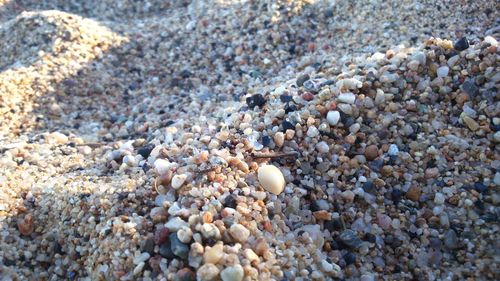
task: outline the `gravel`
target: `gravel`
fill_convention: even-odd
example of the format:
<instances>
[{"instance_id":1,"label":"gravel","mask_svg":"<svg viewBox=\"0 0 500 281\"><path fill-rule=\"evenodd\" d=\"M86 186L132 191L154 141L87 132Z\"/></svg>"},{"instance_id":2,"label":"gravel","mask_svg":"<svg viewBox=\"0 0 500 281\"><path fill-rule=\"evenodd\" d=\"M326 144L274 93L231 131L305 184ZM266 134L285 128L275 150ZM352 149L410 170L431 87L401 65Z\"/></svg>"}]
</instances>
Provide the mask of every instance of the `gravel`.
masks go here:
<instances>
[{"instance_id":1,"label":"gravel","mask_svg":"<svg viewBox=\"0 0 500 281\"><path fill-rule=\"evenodd\" d=\"M0 0L0 224L0 279L13 280L361 280L494 280L499 279L497 257L500 168L499 46L498 9L493 1L470 1L466 3L423 1L160 1L7 1Z\"/></svg>"}]
</instances>

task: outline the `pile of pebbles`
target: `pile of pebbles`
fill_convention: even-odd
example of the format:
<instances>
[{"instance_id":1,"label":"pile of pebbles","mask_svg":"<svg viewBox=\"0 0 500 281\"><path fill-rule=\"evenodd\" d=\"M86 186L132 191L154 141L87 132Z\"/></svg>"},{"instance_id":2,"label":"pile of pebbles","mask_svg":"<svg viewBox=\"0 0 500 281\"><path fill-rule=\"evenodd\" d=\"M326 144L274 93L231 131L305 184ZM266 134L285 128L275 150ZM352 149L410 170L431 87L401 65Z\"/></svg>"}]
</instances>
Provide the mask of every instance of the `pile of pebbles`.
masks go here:
<instances>
[{"instance_id":1,"label":"pile of pebbles","mask_svg":"<svg viewBox=\"0 0 500 281\"><path fill-rule=\"evenodd\" d=\"M46 5L100 19L102 23L59 11L23 13L0 24L0 36L13 44L34 47L23 52L7 44L1 50L9 55L0 59L0 89L7 94L0 98L0 111L6 118L0 129L0 272L5 279L160 280L370 280L415 279L424 280L499 279L498 257L500 161L498 152L500 141L500 61L498 15L493 2L478 1L459 8L431 3L376 1L345 3L298 1L279 1L261 5L257 3L218 1L207 3L177 1L157 15L148 7L144 19L134 6L103 10L100 16L84 7L65 6L54 0ZM134 14L140 19L118 20L117 11ZM28 7L37 7L37 3L19 2ZM373 26L371 19L388 24Z\"/></svg>"}]
</instances>

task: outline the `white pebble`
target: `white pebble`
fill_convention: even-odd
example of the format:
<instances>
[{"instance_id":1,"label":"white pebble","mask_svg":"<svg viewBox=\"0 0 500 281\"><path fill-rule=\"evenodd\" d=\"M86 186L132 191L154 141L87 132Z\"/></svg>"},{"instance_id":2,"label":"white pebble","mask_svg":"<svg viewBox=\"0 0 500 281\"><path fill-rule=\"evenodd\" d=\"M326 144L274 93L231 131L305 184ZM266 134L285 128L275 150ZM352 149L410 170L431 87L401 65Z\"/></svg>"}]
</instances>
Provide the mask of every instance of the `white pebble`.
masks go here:
<instances>
[{"instance_id":1,"label":"white pebble","mask_svg":"<svg viewBox=\"0 0 500 281\"><path fill-rule=\"evenodd\" d=\"M173 176L171 183L171 184L174 189L179 189L184 183L187 178L187 175L183 174L179 174L181 175L177 175Z\"/></svg>"},{"instance_id":2,"label":"white pebble","mask_svg":"<svg viewBox=\"0 0 500 281\"><path fill-rule=\"evenodd\" d=\"M284 177L282 173L276 166L272 165L263 165L258 170L258 179L263 188L268 191L278 196L283 190L285 186L285 181Z\"/></svg>"},{"instance_id":3,"label":"white pebble","mask_svg":"<svg viewBox=\"0 0 500 281\"><path fill-rule=\"evenodd\" d=\"M362 82L354 78L348 78L346 79L342 79L335 83L338 88L340 88L344 87L348 89L352 89L361 88L362 86Z\"/></svg>"},{"instance_id":4,"label":"white pebble","mask_svg":"<svg viewBox=\"0 0 500 281\"><path fill-rule=\"evenodd\" d=\"M399 150L396 144L392 144L389 146L388 153L391 156L397 156L399 154Z\"/></svg>"},{"instance_id":5,"label":"white pebble","mask_svg":"<svg viewBox=\"0 0 500 281\"><path fill-rule=\"evenodd\" d=\"M244 271L242 266L238 264L235 265L230 267L225 268L220 274L222 280L225 281L240 281L243 279L244 275Z\"/></svg>"},{"instance_id":6,"label":"white pebble","mask_svg":"<svg viewBox=\"0 0 500 281\"><path fill-rule=\"evenodd\" d=\"M213 264L207 263L200 267L197 271L197 280L202 281L207 281L215 279L219 274L219 269Z\"/></svg>"},{"instance_id":7,"label":"white pebble","mask_svg":"<svg viewBox=\"0 0 500 281\"><path fill-rule=\"evenodd\" d=\"M319 135L319 131L315 126L311 126L309 128L308 127L307 136L313 138Z\"/></svg>"},{"instance_id":8,"label":"white pebble","mask_svg":"<svg viewBox=\"0 0 500 281\"><path fill-rule=\"evenodd\" d=\"M245 243L250 235L250 231L242 225L236 223L231 226L229 230L230 235L237 241L241 243Z\"/></svg>"},{"instance_id":9,"label":"white pebble","mask_svg":"<svg viewBox=\"0 0 500 281\"><path fill-rule=\"evenodd\" d=\"M340 113L337 111L329 111L327 115L327 121L331 126L337 125L340 119Z\"/></svg>"},{"instance_id":10,"label":"white pebble","mask_svg":"<svg viewBox=\"0 0 500 281\"><path fill-rule=\"evenodd\" d=\"M319 151L317 152L324 153L328 153L329 149L329 147L327 143L323 141L320 142L316 144L316 149Z\"/></svg>"},{"instance_id":11,"label":"white pebble","mask_svg":"<svg viewBox=\"0 0 500 281\"><path fill-rule=\"evenodd\" d=\"M445 201L445 196L441 193L437 193L435 194L434 203L435 203L439 205L442 205Z\"/></svg>"},{"instance_id":12,"label":"white pebble","mask_svg":"<svg viewBox=\"0 0 500 281\"><path fill-rule=\"evenodd\" d=\"M354 104L356 98L354 94L349 92L347 93L342 93L338 96L337 100L344 103L353 104Z\"/></svg>"},{"instance_id":13,"label":"white pebble","mask_svg":"<svg viewBox=\"0 0 500 281\"><path fill-rule=\"evenodd\" d=\"M448 76L449 71L449 67L447 66L442 66L437 69L437 76L440 77L444 78L444 77Z\"/></svg>"},{"instance_id":14,"label":"white pebble","mask_svg":"<svg viewBox=\"0 0 500 281\"><path fill-rule=\"evenodd\" d=\"M167 160L163 159L158 159L154 162L154 166L156 171L159 175L162 175L166 173L170 168L174 166L174 164L173 164Z\"/></svg>"}]
</instances>

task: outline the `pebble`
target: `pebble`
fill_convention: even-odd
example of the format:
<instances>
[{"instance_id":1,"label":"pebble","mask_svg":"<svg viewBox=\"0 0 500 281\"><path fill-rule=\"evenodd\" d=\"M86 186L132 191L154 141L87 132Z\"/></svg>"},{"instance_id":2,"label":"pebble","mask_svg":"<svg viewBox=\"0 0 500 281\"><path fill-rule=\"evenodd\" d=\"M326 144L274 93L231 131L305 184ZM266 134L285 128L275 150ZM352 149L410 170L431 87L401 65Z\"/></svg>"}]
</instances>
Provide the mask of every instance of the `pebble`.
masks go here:
<instances>
[{"instance_id":1,"label":"pebble","mask_svg":"<svg viewBox=\"0 0 500 281\"><path fill-rule=\"evenodd\" d=\"M357 236L356 232L355 232L351 230L344 230L339 236L339 240L347 246L351 248L359 248L363 241Z\"/></svg>"},{"instance_id":2,"label":"pebble","mask_svg":"<svg viewBox=\"0 0 500 281\"><path fill-rule=\"evenodd\" d=\"M456 232L452 229L450 229L446 231L444 235L444 244L446 248L451 249L456 249L458 246L458 238Z\"/></svg>"},{"instance_id":3,"label":"pebble","mask_svg":"<svg viewBox=\"0 0 500 281\"><path fill-rule=\"evenodd\" d=\"M172 232L176 232L180 229L185 227L189 227L189 224L185 221L178 217L172 217L165 225L165 226L168 230Z\"/></svg>"},{"instance_id":4,"label":"pebble","mask_svg":"<svg viewBox=\"0 0 500 281\"><path fill-rule=\"evenodd\" d=\"M202 281L211 281L216 279L219 275L220 270L215 265L210 263L207 263L198 268L196 275L197 276L197 280Z\"/></svg>"},{"instance_id":5,"label":"pebble","mask_svg":"<svg viewBox=\"0 0 500 281\"><path fill-rule=\"evenodd\" d=\"M205 263L217 264L222 258L224 255L223 248L223 244L221 243L216 243L216 244L204 252L203 257Z\"/></svg>"},{"instance_id":6,"label":"pebble","mask_svg":"<svg viewBox=\"0 0 500 281\"><path fill-rule=\"evenodd\" d=\"M162 222L166 220L168 216L168 213L166 209L162 207L156 207L152 209L151 208L150 217L152 218L153 222Z\"/></svg>"},{"instance_id":7,"label":"pebble","mask_svg":"<svg viewBox=\"0 0 500 281\"><path fill-rule=\"evenodd\" d=\"M316 149L319 151L317 152L324 153L328 153L329 151L329 147L327 143L323 141L320 142L316 144Z\"/></svg>"},{"instance_id":8,"label":"pebble","mask_svg":"<svg viewBox=\"0 0 500 281\"><path fill-rule=\"evenodd\" d=\"M177 235L177 233L173 233L169 235L172 253L177 256L183 259L187 259L188 257L189 251L189 247L185 244L180 241Z\"/></svg>"},{"instance_id":9,"label":"pebble","mask_svg":"<svg viewBox=\"0 0 500 281\"><path fill-rule=\"evenodd\" d=\"M167 160L163 159L156 159L154 163L154 167L157 173L160 175L166 174L168 170L174 166L176 166Z\"/></svg>"},{"instance_id":10,"label":"pebble","mask_svg":"<svg viewBox=\"0 0 500 281\"><path fill-rule=\"evenodd\" d=\"M329 111L327 115L327 122L331 125L333 126L337 125L340 120L340 115L339 111Z\"/></svg>"},{"instance_id":11,"label":"pebble","mask_svg":"<svg viewBox=\"0 0 500 281\"><path fill-rule=\"evenodd\" d=\"M469 42L467 38L466 37L462 37L461 39L456 42L455 42L453 46L455 50L459 51L463 51L469 48Z\"/></svg>"},{"instance_id":12,"label":"pebble","mask_svg":"<svg viewBox=\"0 0 500 281\"><path fill-rule=\"evenodd\" d=\"M378 147L375 145L369 145L365 150L365 156L367 160L371 161L377 158L378 156Z\"/></svg>"},{"instance_id":13,"label":"pebble","mask_svg":"<svg viewBox=\"0 0 500 281\"><path fill-rule=\"evenodd\" d=\"M193 234L192 230L188 227L183 227L177 231L177 236L182 243L188 243L191 241Z\"/></svg>"},{"instance_id":14,"label":"pebble","mask_svg":"<svg viewBox=\"0 0 500 281\"><path fill-rule=\"evenodd\" d=\"M445 196L441 193L437 192L439 193L436 193L434 199L434 203L439 204L437 205L441 205L444 204L445 200Z\"/></svg>"},{"instance_id":15,"label":"pebble","mask_svg":"<svg viewBox=\"0 0 500 281\"><path fill-rule=\"evenodd\" d=\"M238 264L233 266L228 267L221 271L220 275L222 280L225 281L239 281L243 280L244 275L244 271L242 266Z\"/></svg>"},{"instance_id":16,"label":"pebble","mask_svg":"<svg viewBox=\"0 0 500 281\"><path fill-rule=\"evenodd\" d=\"M308 127L307 133L306 133L308 137L313 138L314 138L319 135L319 131L315 126L312 126Z\"/></svg>"},{"instance_id":17,"label":"pebble","mask_svg":"<svg viewBox=\"0 0 500 281\"><path fill-rule=\"evenodd\" d=\"M341 193L342 200L343 198L345 202L350 203L354 201L355 193L350 190L348 190Z\"/></svg>"},{"instance_id":18,"label":"pebble","mask_svg":"<svg viewBox=\"0 0 500 281\"><path fill-rule=\"evenodd\" d=\"M406 198L415 202L418 202L420 198L421 192L421 188L416 185L414 185L410 187L406 193Z\"/></svg>"},{"instance_id":19,"label":"pebble","mask_svg":"<svg viewBox=\"0 0 500 281\"><path fill-rule=\"evenodd\" d=\"M272 165L264 165L258 168L258 178L259 182L264 189L278 196L284 189L285 185L285 181L284 177L282 173L276 166Z\"/></svg>"},{"instance_id":20,"label":"pebble","mask_svg":"<svg viewBox=\"0 0 500 281\"><path fill-rule=\"evenodd\" d=\"M449 71L449 67L447 66L442 66L437 69L437 76L443 78L447 76L448 76Z\"/></svg>"},{"instance_id":21,"label":"pebble","mask_svg":"<svg viewBox=\"0 0 500 281\"><path fill-rule=\"evenodd\" d=\"M361 88L362 86L362 82L354 78L345 78L347 79L342 79L338 81L337 81L336 85L338 88L342 88L344 87L347 89L353 90L354 89Z\"/></svg>"},{"instance_id":22,"label":"pebble","mask_svg":"<svg viewBox=\"0 0 500 281\"><path fill-rule=\"evenodd\" d=\"M463 117L462 115L462 120L468 128L472 131L476 131L478 130L480 126L479 125L475 120L470 117L466 115L464 115Z\"/></svg>"},{"instance_id":23,"label":"pebble","mask_svg":"<svg viewBox=\"0 0 500 281\"><path fill-rule=\"evenodd\" d=\"M310 76L308 74L304 74L304 75L299 76L296 81L297 86L302 87L304 83L305 82L310 79Z\"/></svg>"},{"instance_id":24,"label":"pebble","mask_svg":"<svg viewBox=\"0 0 500 281\"><path fill-rule=\"evenodd\" d=\"M230 234L233 238L235 240L241 243L245 243L250 235L250 231L242 225L240 224L234 224L230 227L229 232Z\"/></svg>"},{"instance_id":25,"label":"pebble","mask_svg":"<svg viewBox=\"0 0 500 281\"><path fill-rule=\"evenodd\" d=\"M343 103L354 104L356 98L354 94L349 92L347 93L341 93L338 97L337 99L338 101Z\"/></svg>"},{"instance_id":26,"label":"pebble","mask_svg":"<svg viewBox=\"0 0 500 281\"><path fill-rule=\"evenodd\" d=\"M282 147L284 143L285 137L283 132L277 132L274 136L273 138L276 145L276 146L281 147Z\"/></svg>"},{"instance_id":27,"label":"pebble","mask_svg":"<svg viewBox=\"0 0 500 281\"><path fill-rule=\"evenodd\" d=\"M252 109L257 106L258 107L263 107L261 106L265 105L266 101L262 94L256 94L246 98L246 102L249 108Z\"/></svg>"},{"instance_id":28,"label":"pebble","mask_svg":"<svg viewBox=\"0 0 500 281\"><path fill-rule=\"evenodd\" d=\"M176 174L178 175L174 175L171 181L171 184L172 188L177 189L179 189L183 185L187 178L187 175L185 174Z\"/></svg>"},{"instance_id":29,"label":"pebble","mask_svg":"<svg viewBox=\"0 0 500 281\"><path fill-rule=\"evenodd\" d=\"M398 146L394 144L391 144L389 147L388 151L388 155L393 156L398 156L399 152Z\"/></svg>"}]
</instances>

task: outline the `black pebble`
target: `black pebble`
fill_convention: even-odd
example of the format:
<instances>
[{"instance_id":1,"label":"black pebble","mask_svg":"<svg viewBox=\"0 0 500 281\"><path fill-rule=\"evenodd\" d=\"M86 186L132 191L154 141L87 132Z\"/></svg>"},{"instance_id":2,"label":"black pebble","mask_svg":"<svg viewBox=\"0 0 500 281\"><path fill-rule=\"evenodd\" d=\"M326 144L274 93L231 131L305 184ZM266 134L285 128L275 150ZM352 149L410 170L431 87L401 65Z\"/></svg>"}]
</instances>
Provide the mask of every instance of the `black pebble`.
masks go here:
<instances>
[{"instance_id":1,"label":"black pebble","mask_svg":"<svg viewBox=\"0 0 500 281\"><path fill-rule=\"evenodd\" d=\"M159 250L159 254L163 257L167 259L171 259L175 258L175 256L172 251L171 246L171 244L169 240L168 240L160 246Z\"/></svg>"},{"instance_id":2,"label":"black pebble","mask_svg":"<svg viewBox=\"0 0 500 281\"><path fill-rule=\"evenodd\" d=\"M376 241L376 236L370 233L366 233L364 239L365 237L365 240L371 243L375 243Z\"/></svg>"},{"instance_id":3,"label":"black pebble","mask_svg":"<svg viewBox=\"0 0 500 281\"><path fill-rule=\"evenodd\" d=\"M145 159L147 159L154 148L154 145L150 144L146 146L144 146L138 149L138 154L142 156Z\"/></svg>"},{"instance_id":4,"label":"black pebble","mask_svg":"<svg viewBox=\"0 0 500 281\"><path fill-rule=\"evenodd\" d=\"M262 107L266 102L265 98L260 94L256 94L254 95L246 98L246 102L249 108L253 109L255 106Z\"/></svg>"},{"instance_id":5,"label":"black pebble","mask_svg":"<svg viewBox=\"0 0 500 281\"><path fill-rule=\"evenodd\" d=\"M282 122L282 126L284 131L289 130L287 129L295 130L295 126L291 123L290 122L285 120L285 121Z\"/></svg>"},{"instance_id":6,"label":"black pebble","mask_svg":"<svg viewBox=\"0 0 500 281\"><path fill-rule=\"evenodd\" d=\"M460 51L461 51L465 50L469 48L469 42L467 38L465 37L462 38L456 42L455 42L454 46L453 46L455 50Z\"/></svg>"},{"instance_id":7,"label":"black pebble","mask_svg":"<svg viewBox=\"0 0 500 281\"><path fill-rule=\"evenodd\" d=\"M479 192L481 193L485 193L488 189L488 188L484 183L480 182L476 182L474 185L474 189Z\"/></svg>"},{"instance_id":8,"label":"black pebble","mask_svg":"<svg viewBox=\"0 0 500 281\"><path fill-rule=\"evenodd\" d=\"M293 100L293 97L288 95L283 94L283 95L280 96L280 98L281 102L285 103L289 102Z\"/></svg>"},{"instance_id":9,"label":"black pebble","mask_svg":"<svg viewBox=\"0 0 500 281\"><path fill-rule=\"evenodd\" d=\"M236 195L232 194L231 194L227 196L224 201L224 206L226 207L235 209L237 205L236 200Z\"/></svg>"},{"instance_id":10,"label":"black pebble","mask_svg":"<svg viewBox=\"0 0 500 281\"><path fill-rule=\"evenodd\" d=\"M291 112L293 112L297 110L297 106L294 104L286 104L284 110L285 108L285 113L287 114Z\"/></svg>"},{"instance_id":11,"label":"black pebble","mask_svg":"<svg viewBox=\"0 0 500 281\"><path fill-rule=\"evenodd\" d=\"M345 259L346 265L348 265L352 264L356 262L356 255L354 253L350 252L346 253L343 257L344 261Z\"/></svg>"},{"instance_id":12,"label":"black pebble","mask_svg":"<svg viewBox=\"0 0 500 281\"><path fill-rule=\"evenodd\" d=\"M370 193L374 193L375 191L375 186L373 182L372 181L368 181L363 184L363 190L366 192Z\"/></svg>"},{"instance_id":13,"label":"black pebble","mask_svg":"<svg viewBox=\"0 0 500 281\"><path fill-rule=\"evenodd\" d=\"M401 199L403 195L403 192L399 189L393 189L391 193L391 198L393 202L397 204Z\"/></svg>"},{"instance_id":14,"label":"black pebble","mask_svg":"<svg viewBox=\"0 0 500 281\"><path fill-rule=\"evenodd\" d=\"M268 147L269 147L271 139L269 136L263 136L262 139L262 145Z\"/></svg>"},{"instance_id":15,"label":"black pebble","mask_svg":"<svg viewBox=\"0 0 500 281\"><path fill-rule=\"evenodd\" d=\"M150 254L152 256L154 254L154 250L155 246L154 240L153 238L149 238L144 241L142 246L141 249L142 252L146 252Z\"/></svg>"}]
</instances>

